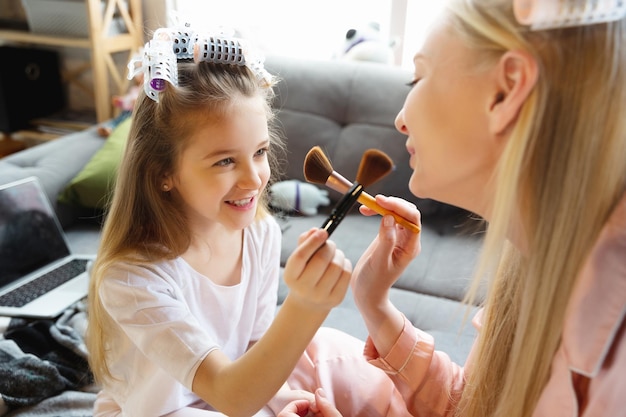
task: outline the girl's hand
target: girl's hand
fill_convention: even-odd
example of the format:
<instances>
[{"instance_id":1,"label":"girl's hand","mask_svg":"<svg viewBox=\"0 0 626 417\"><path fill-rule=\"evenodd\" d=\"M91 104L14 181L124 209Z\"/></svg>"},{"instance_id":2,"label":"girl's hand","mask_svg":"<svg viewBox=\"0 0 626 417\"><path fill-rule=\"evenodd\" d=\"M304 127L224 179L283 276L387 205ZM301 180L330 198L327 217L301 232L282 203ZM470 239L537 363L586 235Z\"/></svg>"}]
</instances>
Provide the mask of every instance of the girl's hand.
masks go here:
<instances>
[{"instance_id":1,"label":"girl's hand","mask_svg":"<svg viewBox=\"0 0 626 417\"><path fill-rule=\"evenodd\" d=\"M352 267L351 262L347 259L342 251L337 248L335 243L327 239L327 232L320 229L312 229L301 235L298 241L299 245L289 257L284 268L284 280L290 290L288 297L294 297L300 306L318 310L329 310L341 303L348 289Z\"/></svg>"},{"instance_id":2,"label":"girl's hand","mask_svg":"<svg viewBox=\"0 0 626 417\"><path fill-rule=\"evenodd\" d=\"M304 404L308 405L314 403L315 397L313 393L303 390L294 390L286 388L278 391L278 392L268 403L269 408L276 414L287 408L293 403Z\"/></svg>"},{"instance_id":3,"label":"girl's hand","mask_svg":"<svg viewBox=\"0 0 626 417\"><path fill-rule=\"evenodd\" d=\"M313 415L312 412L310 413L311 406L311 402L306 400L297 400L288 404L281 412L277 414L277 417L307 417Z\"/></svg>"},{"instance_id":4,"label":"girl's hand","mask_svg":"<svg viewBox=\"0 0 626 417\"><path fill-rule=\"evenodd\" d=\"M304 400L299 400L289 403L276 417L303 417L308 416L331 417L342 417L338 410L334 406L324 395L323 391L321 388L315 391L315 401L314 403Z\"/></svg>"},{"instance_id":5,"label":"girl's hand","mask_svg":"<svg viewBox=\"0 0 626 417\"><path fill-rule=\"evenodd\" d=\"M388 291L401 274L421 250L419 234L406 229L395 222L394 216L386 215L382 219L378 234L356 264L352 278L351 284L355 300L361 306L368 305L379 305L386 302ZM415 205L399 198L376 195L376 201L379 205L396 213L420 226L420 214ZM365 215L377 214L365 206L360 206L360 212Z\"/></svg>"}]
</instances>

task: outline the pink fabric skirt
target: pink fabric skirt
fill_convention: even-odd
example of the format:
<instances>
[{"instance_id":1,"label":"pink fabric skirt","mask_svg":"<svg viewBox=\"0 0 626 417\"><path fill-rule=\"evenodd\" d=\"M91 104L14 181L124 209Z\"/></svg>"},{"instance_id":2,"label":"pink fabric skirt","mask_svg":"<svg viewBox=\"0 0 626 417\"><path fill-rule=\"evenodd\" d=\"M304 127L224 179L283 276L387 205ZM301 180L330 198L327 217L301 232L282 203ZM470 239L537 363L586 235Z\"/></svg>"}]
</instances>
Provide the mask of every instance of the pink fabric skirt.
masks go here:
<instances>
[{"instance_id":1,"label":"pink fabric skirt","mask_svg":"<svg viewBox=\"0 0 626 417\"><path fill-rule=\"evenodd\" d=\"M364 342L354 337L335 329L323 327L319 329L316 335L300 359L288 380L290 387L314 392L318 388L323 388L329 400L333 402L344 417L406 417L410 415L401 396L388 376L380 369L368 363L363 356ZM101 392L97 398L94 410L94 417L113 417L122 415L121 409L115 401L105 393ZM201 404L195 404L166 415L170 417L180 417L221 416L218 412L202 409ZM266 408L258 415L266 415L270 411Z\"/></svg>"},{"instance_id":2,"label":"pink fabric skirt","mask_svg":"<svg viewBox=\"0 0 626 417\"><path fill-rule=\"evenodd\" d=\"M333 402L344 417L364 416L371 417L388 416L386 417L410 416L401 395L385 372L367 362L363 355L364 342L339 330L322 327L318 332L303 354L288 381L291 388L313 392L319 387L323 388L328 399Z\"/></svg>"}]
</instances>

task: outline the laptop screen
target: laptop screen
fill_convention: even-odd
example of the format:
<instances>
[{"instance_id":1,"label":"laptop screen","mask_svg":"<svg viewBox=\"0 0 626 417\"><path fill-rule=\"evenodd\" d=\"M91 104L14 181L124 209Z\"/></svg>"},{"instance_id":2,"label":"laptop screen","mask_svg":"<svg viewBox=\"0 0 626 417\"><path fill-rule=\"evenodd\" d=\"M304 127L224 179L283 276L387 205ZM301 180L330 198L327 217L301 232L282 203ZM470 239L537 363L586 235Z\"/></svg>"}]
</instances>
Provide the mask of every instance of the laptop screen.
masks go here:
<instances>
[{"instance_id":1,"label":"laptop screen","mask_svg":"<svg viewBox=\"0 0 626 417\"><path fill-rule=\"evenodd\" d=\"M36 178L31 177L27 179L4 185L0 185L0 287L10 283L40 268L69 255L70 251L61 228L47 197Z\"/></svg>"}]
</instances>

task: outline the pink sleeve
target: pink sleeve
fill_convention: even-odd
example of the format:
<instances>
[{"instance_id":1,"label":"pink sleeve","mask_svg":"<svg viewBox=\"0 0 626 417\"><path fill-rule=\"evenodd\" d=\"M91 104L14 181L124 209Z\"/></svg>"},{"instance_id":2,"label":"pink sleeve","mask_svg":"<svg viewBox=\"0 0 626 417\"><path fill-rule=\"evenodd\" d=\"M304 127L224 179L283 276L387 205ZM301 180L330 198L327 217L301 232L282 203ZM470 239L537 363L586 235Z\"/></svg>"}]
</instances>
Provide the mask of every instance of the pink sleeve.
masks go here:
<instances>
[{"instance_id":1,"label":"pink sleeve","mask_svg":"<svg viewBox=\"0 0 626 417\"><path fill-rule=\"evenodd\" d=\"M386 357L381 358L369 336L364 349L364 356L372 364L382 369L387 373L403 396L409 410L413 415L426 416L452 416L454 412L453 404L459 399L465 384L464 368L452 362L448 355L434 349L434 340L432 336L414 327L410 321L405 316L403 330L390 351ZM480 311L474 321L474 326L479 327ZM465 367L471 362L472 354L470 353Z\"/></svg>"}]
</instances>

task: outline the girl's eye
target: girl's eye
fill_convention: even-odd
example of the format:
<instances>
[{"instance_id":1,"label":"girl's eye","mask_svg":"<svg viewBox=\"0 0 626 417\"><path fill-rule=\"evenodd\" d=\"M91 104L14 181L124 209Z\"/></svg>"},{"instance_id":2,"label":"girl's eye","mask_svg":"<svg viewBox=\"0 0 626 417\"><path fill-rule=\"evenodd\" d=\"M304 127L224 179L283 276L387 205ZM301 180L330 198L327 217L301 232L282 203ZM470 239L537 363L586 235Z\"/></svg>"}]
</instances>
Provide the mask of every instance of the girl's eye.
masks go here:
<instances>
[{"instance_id":1,"label":"girl's eye","mask_svg":"<svg viewBox=\"0 0 626 417\"><path fill-rule=\"evenodd\" d=\"M215 165L218 166L226 166L233 163L234 162L232 158L227 158L222 160L221 160L216 163Z\"/></svg>"},{"instance_id":2,"label":"girl's eye","mask_svg":"<svg viewBox=\"0 0 626 417\"><path fill-rule=\"evenodd\" d=\"M270 150L267 147L259 149L256 153L256 156L262 156L266 154Z\"/></svg>"},{"instance_id":3,"label":"girl's eye","mask_svg":"<svg viewBox=\"0 0 626 417\"><path fill-rule=\"evenodd\" d=\"M414 79L408 83L406 85L410 87L414 87L420 80L419 78L416 78Z\"/></svg>"}]
</instances>

